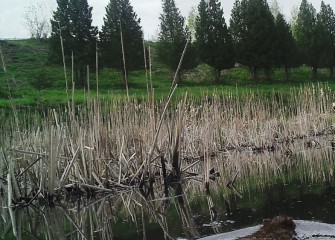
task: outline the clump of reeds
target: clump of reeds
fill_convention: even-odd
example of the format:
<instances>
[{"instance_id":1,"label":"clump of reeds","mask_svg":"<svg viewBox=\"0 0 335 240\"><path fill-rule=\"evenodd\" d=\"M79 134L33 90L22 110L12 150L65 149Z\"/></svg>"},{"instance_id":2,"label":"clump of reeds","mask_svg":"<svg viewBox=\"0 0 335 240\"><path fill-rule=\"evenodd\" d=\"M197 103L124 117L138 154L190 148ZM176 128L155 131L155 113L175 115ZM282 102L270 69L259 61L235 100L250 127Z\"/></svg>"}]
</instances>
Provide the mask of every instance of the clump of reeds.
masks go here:
<instances>
[{"instance_id":1,"label":"clump of reeds","mask_svg":"<svg viewBox=\"0 0 335 240\"><path fill-rule=\"evenodd\" d=\"M179 103L169 106L144 100L140 103L136 100L109 100L102 101L96 98L86 105L48 110L42 117L38 111L18 115L21 121L9 120L1 133L0 177L1 187L9 196L8 203L11 207L30 205L45 198L47 204L58 206L57 199L66 196L74 196L78 198L111 194L123 196L122 204L132 220L136 221L134 209L136 205L146 205L151 209L164 209L164 203L172 195L183 195L184 191L203 192L205 184L213 189L217 186L223 186L227 193L231 192L239 196L252 184L264 189L273 179L282 177L287 182L294 177L303 180L321 181L330 179L333 175L334 164L330 142L333 138L335 133L332 121L331 102L326 101L332 94L330 90L325 91L323 85L312 88L301 88L288 100L289 106L273 96L272 102L265 102L250 92L240 96L232 93L222 97L215 95L205 97L201 104L187 96ZM61 210L77 230L78 237L91 235L79 225L80 219L74 219L65 209ZM187 225L189 220L186 200L181 200L178 210ZM126 197L134 188L141 189L141 200L131 200ZM208 193L208 205L215 219L215 206ZM166 227L166 222L162 215L155 215L162 227ZM97 221L94 212L84 211L84 215ZM161 205L155 205L149 201L162 198ZM59 228L46 214L45 217L55 229ZM17 222L17 216L12 213L12 217ZM185 184L182 192L180 184ZM322 89L324 95L318 95ZM101 224L108 224L101 219Z\"/></svg>"},{"instance_id":2,"label":"clump of reeds","mask_svg":"<svg viewBox=\"0 0 335 240\"><path fill-rule=\"evenodd\" d=\"M40 119L36 125L28 120L22 121L30 126L13 121L2 134L3 154L6 160L2 173L8 172L11 163L15 175L26 175L24 184L21 179L17 179L18 185L31 189L25 193L36 192L44 196L55 195L57 191L66 191L66 188L76 187L90 191L108 191L114 188L126 188L145 183L155 176L162 176L162 166L164 165L165 179L175 171L181 171L176 174L197 178L203 176L204 181L209 182L211 175L210 170L213 166L220 168L222 179L227 179L237 171L243 176L258 174L275 173L285 159L285 152L292 148L287 142L302 140L306 142L319 136L325 136L333 133L329 100L331 92L322 86L307 88L301 88L289 100L288 106L274 99L264 102L252 93L239 96L234 93L221 97L215 95L206 97L200 105L193 99L185 97L181 103L174 106L161 108L151 102L133 100L124 102L120 100L101 101L94 98L91 104L63 109L52 109L41 118L38 112L26 114L23 118L32 119ZM279 154L277 159L248 160L238 156L242 152L255 155L270 154L274 151Z\"/></svg>"}]
</instances>

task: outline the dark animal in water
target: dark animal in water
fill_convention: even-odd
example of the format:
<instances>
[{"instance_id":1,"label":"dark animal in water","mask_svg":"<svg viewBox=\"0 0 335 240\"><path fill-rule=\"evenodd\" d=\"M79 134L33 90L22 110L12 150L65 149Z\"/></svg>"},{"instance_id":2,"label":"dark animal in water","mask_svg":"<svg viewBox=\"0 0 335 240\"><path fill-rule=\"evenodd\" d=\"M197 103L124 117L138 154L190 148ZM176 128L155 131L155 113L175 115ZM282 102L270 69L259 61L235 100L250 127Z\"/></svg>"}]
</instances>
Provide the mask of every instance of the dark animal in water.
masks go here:
<instances>
[{"instance_id":1,"label":"dark animal in water","mask_svg":"<svg viewBox=\"0 0 335 240\"><path fill-rule=\"evenodd\" d=\"M240 238L237 239L241 240L279 240L277 239L285 240L289 240L294 239L295 232L295 228L296 226L293 220L293 218L286 216L278 216L272 219L264 219L263 221L263 225L259 230L252 234L248 236Z\"/></svg>"}]
</instances>

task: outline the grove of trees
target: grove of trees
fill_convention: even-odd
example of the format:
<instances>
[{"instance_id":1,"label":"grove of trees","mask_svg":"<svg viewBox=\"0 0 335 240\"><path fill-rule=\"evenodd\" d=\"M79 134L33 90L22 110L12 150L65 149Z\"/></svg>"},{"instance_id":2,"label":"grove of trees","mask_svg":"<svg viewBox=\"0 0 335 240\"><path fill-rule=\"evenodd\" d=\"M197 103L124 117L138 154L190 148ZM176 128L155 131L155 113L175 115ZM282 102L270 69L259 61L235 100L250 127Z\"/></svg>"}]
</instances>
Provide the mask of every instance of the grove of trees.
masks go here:
<instances>
[{"instance_id":1,"label":"grove of trees","mask_svg":"<svg viewBox=\"0 0 335 240\"><path fill-rule=\"evenodd\" d=\"M194 7L188 20L189 26L176 5L174 0L162 0L158 40L154 45L158 60L173 71L177 69L184 47L188 45L180 71L191 68L200 63L204 63L212 67L216 81L222 80L221 70L233 68L237 63L247 67L254 79L258 81L260 71L264 72L266 79L271 80L271 71L275 68L283 69L288 80L290 69L304 64L311 67L313 76L316 80L318 68L329 68L330 77L334 78L335 54L335 15L330 5L322 1L319 12L306 0L302 0L300 6L291 22L287 22L275 0L269 5L267 0L235 0L228 25L223 15L224 11L219 0L200 0L196 12ZM87 0L57 0L58 6L51 21L50 52L50 60L62 64L62 51L68 61L73 58L77 82L81 87L84 83L87 65L94 65L97 60L96 53L98 52L100 66L107 68L114 68L123 72L140 69L144 69L144 53L143 34L140 20L128 0L110 0L106 8L106 13L101 31L96 27L92 25L92 8L88 5ZM177 80L181 82L180 73Z\"/></svg>"}]
</instances>

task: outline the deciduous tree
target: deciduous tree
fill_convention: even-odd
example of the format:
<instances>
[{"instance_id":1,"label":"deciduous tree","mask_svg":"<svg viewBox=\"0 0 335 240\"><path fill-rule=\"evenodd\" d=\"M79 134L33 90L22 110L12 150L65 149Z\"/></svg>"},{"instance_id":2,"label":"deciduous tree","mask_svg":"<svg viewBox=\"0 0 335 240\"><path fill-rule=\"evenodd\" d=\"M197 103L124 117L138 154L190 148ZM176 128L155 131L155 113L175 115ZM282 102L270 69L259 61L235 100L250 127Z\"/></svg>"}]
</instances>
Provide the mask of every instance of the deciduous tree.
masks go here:
<instances>
[{"instance_id":1,"label":"deciduous tree","mask_svg":"<svg viewBox=\"0 0 335 240\"><path fill-rule=\"evenodd\" d=\"M196 25L197 11L195 7L192 7L188 15L187 20L187 26L189 30L191 35L192 41L195 41L196 39L195 35L196 29Z\"/></svg>"},{"instance_id":2,"label":"deciduous tree","mask_svg":"<svg viewBox=\"0 0 335 240\"><path fill-rule=\"evenodd\" d=\"M45 10L47 6L42 2L38 2L40 3L35 3L28 6L27 6L25 14L24 13L25 24L30 32L31 38L40 40L41 39L46 39L50 33L50 25L49 23L47 14Z\"/></svg>"}]
</instances>

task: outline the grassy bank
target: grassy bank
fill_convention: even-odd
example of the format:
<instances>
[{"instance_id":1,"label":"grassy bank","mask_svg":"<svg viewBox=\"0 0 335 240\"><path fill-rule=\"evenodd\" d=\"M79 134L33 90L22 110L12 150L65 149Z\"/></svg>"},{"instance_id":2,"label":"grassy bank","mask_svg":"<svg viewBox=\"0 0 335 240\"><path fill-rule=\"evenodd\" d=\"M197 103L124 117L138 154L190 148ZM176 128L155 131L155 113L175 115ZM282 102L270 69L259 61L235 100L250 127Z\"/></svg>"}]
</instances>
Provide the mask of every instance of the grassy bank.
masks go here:
<instances>
[{"instance_id":1,"label":"grassy bank","mask_svg":"<svg viewBox=\"0 0 335 240\"><path fill-rule=\"evenodd\" d=\"M9 93L8 88L12 89L12 95L17 105L24 106L33 106L40 105L53 107L67 103L63 67L58 65L51 64L48 60L48 47L47 42L39 42L32 40L13 40L0 42L4 58L6 70L6 76L2 67L0 70L0 107L9 107L8 97ZM222 94L234 92L241 93L248 91L258 92L267 94L275 91L284 94L292 87L299 87L313 82L310 69L306 66L291 70L291 77L289 81L286 81L282 70L273 70L271 81L264 81L264 76L260 72L260 79L256 82L251 78L248 69L243 67L239 67L223 72L222 81L218 83L213 82L213 76L210 68L205 65L201 65L194 69L183 73L182 82L178 87L174 96L177 98L186 92L193 97L199 98L207 94ZM121 73L112 69L99 69L99 94L102 99L124 99L126 94L125 88L122 81ZM153 86L155 90L155 98L160 99L166 96L169 91L173 76L173 73L157 61L153 55L151 78ZM131 98L141 99L147 97L147 84L146 71L132 71L129 76L129 93ZM74 98L76 103L83 103L86 97L88 85L83 88L76 88ZM327 68L319 70L319 77L318 82L329 82L330 89L335 89L335 84L330 81ZM93 71L90 76L90 86L92 96L96 94L96 75ZM67 69L67 74L71 79L71 70Z\"/></svg>"}]
</instances>

